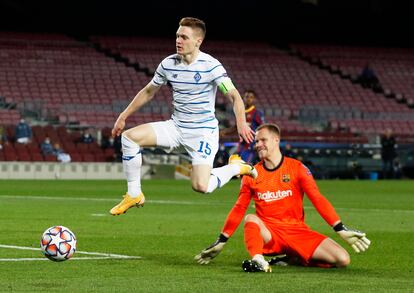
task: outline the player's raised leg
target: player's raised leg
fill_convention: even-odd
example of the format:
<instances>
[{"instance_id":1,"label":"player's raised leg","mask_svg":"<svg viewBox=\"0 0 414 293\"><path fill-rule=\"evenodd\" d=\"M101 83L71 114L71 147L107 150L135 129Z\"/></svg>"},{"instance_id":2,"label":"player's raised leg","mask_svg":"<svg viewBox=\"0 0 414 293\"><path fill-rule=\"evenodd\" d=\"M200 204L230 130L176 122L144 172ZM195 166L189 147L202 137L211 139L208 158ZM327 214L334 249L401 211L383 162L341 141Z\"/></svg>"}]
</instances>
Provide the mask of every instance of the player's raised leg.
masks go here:
<instances>
[{"instance_id":1,"label":"player's raised leg","mask_svg":"<svg viewBox=\"0 0 414 293\"><path fill-rule=\"evenodd\" d=\"M135 206L140 207L144 205L145 197L141 189L141 177L142 155L141 156L142 147L152 146L156 145L156 135L153 127L149 124L143 124L128 130L123 133L121 138L123 155L122 157L124 173L125 173L127 181L128 189L121 202L110 210L111 215L119 215L125 213L130 208Z\"/></svg>"},{"instance_id":2,"label":"player's raised leg","mask_svg":"<svg viewBox=\"0 0 414 293\"><path fill-rule=\"evenodd\" d=\"M238 165L240 169L239 170L239 174L237 175L247 175L252 177L255 178L258 176L257 170L251 165L247 163L237 154L234 154L230 156L229 160L229 164Z\"/></svg>"},{"instance_id":3,"label":"player's raised leg","mask_svg":"<svg viewBox=\"0 0 414 293\"><path fill-rule=\"evenodd\" d=\"M218 150L219 140L218 129L216 128L212 130L208 129L202 129L195 133L194 131L180 130L183 137L183 144L192 160L192 171L191 175L192 187L195 191L203 193L210 193L228 183L232 177L240 175L248 175L253 177L257 177L257 172L254 167L246 163L237 155L232 155L229 160L229 164L222 167L212 169L215 156Z\"/></svg>"},{"instance_id":4,"label":"player's raised leg","mask_svg":"<svg viewBox=\"0 0 414 293\"><path fill-rule=\"evenodd\" d=\"M248 175L257 178L257 172L255 168L241 160L241 158L237 155L232 155L229 160L229 164L225 166L217 168L212 169L210 165L203 164L197 165L193 165L192 168L191 178L193 190L204 193L211 193L216 189L221 187L228 183L232 177L240 175Z\"/></svg>"}]
</instances>

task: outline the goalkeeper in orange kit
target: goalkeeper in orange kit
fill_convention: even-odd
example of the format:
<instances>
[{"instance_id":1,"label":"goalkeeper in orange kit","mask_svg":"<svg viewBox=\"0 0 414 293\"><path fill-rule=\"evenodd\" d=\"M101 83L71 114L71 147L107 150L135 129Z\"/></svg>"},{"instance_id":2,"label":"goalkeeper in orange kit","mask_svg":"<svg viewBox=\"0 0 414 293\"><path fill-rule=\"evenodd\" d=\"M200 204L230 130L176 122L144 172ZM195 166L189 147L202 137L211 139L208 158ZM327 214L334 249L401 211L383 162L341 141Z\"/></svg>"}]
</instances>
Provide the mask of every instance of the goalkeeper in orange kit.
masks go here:
<instances>
[{"instance_id":1,"label":"goalkeeper in orange kit","mask_svg":"<svg viewBox=\"0 0 414 293\"><path fill-rule=\"evenodd\" d=\"M251 200L255 202L256 214L249 214L245 217L244 232L244 239L246 247L252 259L243 262L243 269L247 272L256 271L271 272L271 264L285 264L293 263L308 266L331 267L346 267L350 262L350 257L347 251L330 238L310 229L304 221L303 197L305 193L324 220L333 227L334 231L358 253L367 250L370 244L364 233L344 226L330 202L321 194L309 169L297 160L283 156L280 151L280 128L274 124L263 124L256 130L256 149L261 160L255 167L258 172L258 178L243 177L238 199L234 206L228 215L220 236L213 244L194 257L201 264L207 264L222 251L226 242L236 230L243 218ZM266 262L264 255L285 255Z\"/></svg>"}]
</instances>

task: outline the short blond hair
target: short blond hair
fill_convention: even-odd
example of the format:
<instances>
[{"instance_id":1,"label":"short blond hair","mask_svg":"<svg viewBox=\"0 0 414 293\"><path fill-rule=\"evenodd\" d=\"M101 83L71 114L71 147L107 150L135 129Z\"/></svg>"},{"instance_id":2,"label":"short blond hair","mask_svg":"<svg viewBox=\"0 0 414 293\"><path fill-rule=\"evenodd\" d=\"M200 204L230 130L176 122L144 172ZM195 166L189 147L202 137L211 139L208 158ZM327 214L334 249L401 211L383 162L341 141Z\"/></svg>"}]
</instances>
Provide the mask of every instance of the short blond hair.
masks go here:
<instances>
[{"instance_id":1,"label":"short blond hair","mask_svg":"<svg viewBox=\"0 0 414 293\"><path fill-rule=\"evenodd\" d=\"M201 33L202 38L204 39L206 34L206 27L205 22L197 18L191 17L185 17L181 19L179 23L180 26L185 26L190 27L197 30Z\"/></svg>"},{"instance_id":2,"label":"short blond hair","mask_svg":"<svg viewBox=\"0 0 414 293\"><path fill-rule=\"evenodd\" d=\"M281 131L280 128L277 124L273 123L267 123L260 125L256 130L256 132L263 129L267 129L269 132L273 133L279 137L280 139L281 135Z\"/></svg>"}]
</instances>

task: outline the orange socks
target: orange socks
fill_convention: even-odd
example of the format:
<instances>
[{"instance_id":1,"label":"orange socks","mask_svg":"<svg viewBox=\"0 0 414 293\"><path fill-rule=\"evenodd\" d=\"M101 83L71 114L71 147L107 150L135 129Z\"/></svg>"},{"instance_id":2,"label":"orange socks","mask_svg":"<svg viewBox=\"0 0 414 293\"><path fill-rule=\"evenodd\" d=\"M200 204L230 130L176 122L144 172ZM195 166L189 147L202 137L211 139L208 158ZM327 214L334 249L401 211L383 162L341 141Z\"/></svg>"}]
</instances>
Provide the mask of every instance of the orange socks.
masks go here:
<instances>
[{"instance_id":1,"label":"orange socks","mask_svg":"<svg viewBox=\"0 0 414 293\"><path fill-rule=\"evenodd\" d=\"M260 233L260 227L255 223L251 222L247 222L244 226L244 237L245 245L249 253L252 257L257 254L262 254L263 250L264 242L262 237Z\"/></svg>"}]
</instances>

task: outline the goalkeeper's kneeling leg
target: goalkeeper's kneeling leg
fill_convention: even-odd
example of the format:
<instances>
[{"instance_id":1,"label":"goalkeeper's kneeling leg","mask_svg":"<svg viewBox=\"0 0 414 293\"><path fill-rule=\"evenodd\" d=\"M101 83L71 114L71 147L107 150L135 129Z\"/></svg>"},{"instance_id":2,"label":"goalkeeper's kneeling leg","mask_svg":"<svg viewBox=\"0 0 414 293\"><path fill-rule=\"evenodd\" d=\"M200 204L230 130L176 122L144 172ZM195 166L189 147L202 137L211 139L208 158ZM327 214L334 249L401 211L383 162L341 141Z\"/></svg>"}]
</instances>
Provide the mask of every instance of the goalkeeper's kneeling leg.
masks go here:
<instances>
[{"instance_id":1,"label":"goalkeeper's kneeling leg","mask_svg":"<svg viewBox=\"0 0 414 293\"><path fill-rule=\"evenodd\" d=\"M339 253L336 257L336 259L335 266L339 268L343 268L348 266L350 264L351 260L350 261L350 256L346 250L344 249L343 248L343 252Z\"/></svg>"},{"instance_id":2,"label":"goalkeeper's kneeling leg","mask_svg":"<svg viewBox=\"0 0 414 293\"><path fill-rule=\"evenodd\" d=\"M327 237L316 249L312 257L312 261L316 263L323 262L339 268L347 267L350 263L350 257L347 251L337 243L333 240Z\"/></svg>"}]
</instances>

